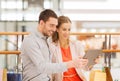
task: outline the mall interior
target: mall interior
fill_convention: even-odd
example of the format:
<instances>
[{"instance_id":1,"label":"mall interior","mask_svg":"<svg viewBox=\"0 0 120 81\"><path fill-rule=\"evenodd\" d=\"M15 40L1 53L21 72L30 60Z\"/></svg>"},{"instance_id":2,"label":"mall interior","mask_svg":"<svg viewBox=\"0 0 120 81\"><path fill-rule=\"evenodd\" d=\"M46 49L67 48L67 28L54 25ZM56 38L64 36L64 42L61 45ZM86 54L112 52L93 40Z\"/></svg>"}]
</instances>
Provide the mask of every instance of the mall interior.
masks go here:
<instances>
[{"instance_id":1,"label":"mall interior","mask_svg":"<svg viewBox=\"0 0 120 81\"><path fill-rule=\"evenodd\" d=\"M59 16L63 15L68 17L71 19L72 23L70 38L70 40L78 40L83 43L85 47L85 51L90 50L101 50L102 52L100 63L102 66L101 68L98 63L99 70L100 68L101 70L104 65L108 67L109 67L110 73L112 79L111 81L120 81L120 40L120 1L118 0L0 0L0 77L0 81L22 81L22 62L20 58L19 57L22 40L32 32L35 30L38 24L38 17L40 12L45 9L50 9L54 10L57 14ZM92 70L90 71L84 71L87 81L109 81L111 80L104 80L100 79L96 80L90 80L90 73ZM10 74L19 74L19 80L14 78L14 77L10 76L9 78ZM103 77L101 73L97 78ZM94 67L93 70L98 69L98 68ZM10 78L14 79L10 80ZM4 80L2 79L1 78L4 78ZM1 76L4 75L6 76Z\"/></svg>"}]
</instances>

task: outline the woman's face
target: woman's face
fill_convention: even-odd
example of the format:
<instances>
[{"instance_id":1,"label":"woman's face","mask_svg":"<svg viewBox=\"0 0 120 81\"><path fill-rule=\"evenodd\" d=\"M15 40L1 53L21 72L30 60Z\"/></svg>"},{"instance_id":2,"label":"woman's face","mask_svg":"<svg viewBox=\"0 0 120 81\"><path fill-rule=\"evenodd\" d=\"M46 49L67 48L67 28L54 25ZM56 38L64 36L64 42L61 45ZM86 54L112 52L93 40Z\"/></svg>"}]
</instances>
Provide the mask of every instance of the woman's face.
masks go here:
<instances>
[{"instance_id":1,"label":"woman's face","mask_svg":"<svg viewBox=\"0 0 120 81\"><path fill-rule=\"evenodd\" d=\"M58 39L65 40L69 39L69 36L71 27L71 23L69 22L67 23L65 23L61 24L61 25L57 30L59 37L60 38Z\"/></svg>"}]
</instances>

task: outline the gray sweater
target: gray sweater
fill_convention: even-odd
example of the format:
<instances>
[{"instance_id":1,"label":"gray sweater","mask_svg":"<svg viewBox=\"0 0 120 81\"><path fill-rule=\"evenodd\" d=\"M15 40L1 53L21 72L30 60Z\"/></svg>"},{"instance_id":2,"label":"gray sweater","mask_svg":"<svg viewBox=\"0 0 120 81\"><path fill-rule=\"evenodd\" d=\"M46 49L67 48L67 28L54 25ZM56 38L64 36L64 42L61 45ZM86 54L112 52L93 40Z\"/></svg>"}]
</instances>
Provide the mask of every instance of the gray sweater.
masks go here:
<instances>
[{"instance_id":1,"label":"gray sweater","mask_svg":"<svg viewBox=\"0 0 120 81\"><path fill-rule=\"evenodd\" d=\"M51 63L52 54L50 53L49 48L47 44L47 38L40 33L40 32L37 31L33 33L26 37L25 38L23 41L21 48L21 53L20 55L22 59L23 65L23 81L50 81L50 75L56 73L63 72L67 70L66 64L64 63Z\"/></svg>"}]
</instances>

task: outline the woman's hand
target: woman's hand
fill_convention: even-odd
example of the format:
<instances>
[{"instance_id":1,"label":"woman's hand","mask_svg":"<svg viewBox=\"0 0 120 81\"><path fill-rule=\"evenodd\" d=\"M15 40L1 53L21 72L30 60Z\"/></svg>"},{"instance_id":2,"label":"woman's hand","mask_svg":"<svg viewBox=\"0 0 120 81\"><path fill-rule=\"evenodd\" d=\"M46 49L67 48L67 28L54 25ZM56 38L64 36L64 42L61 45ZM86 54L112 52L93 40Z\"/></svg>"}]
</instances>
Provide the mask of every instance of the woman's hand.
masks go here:
<instances>
[{"instance_id":1,"label":"woman's hand","mask_svg":"<svg viewBox=\"0 0 120 81\"><path fill-rule=\"evenodd\" d=\"M94 60L96 64L100 63L101 56L99 56Z\"/></svg>"}]
</instances>

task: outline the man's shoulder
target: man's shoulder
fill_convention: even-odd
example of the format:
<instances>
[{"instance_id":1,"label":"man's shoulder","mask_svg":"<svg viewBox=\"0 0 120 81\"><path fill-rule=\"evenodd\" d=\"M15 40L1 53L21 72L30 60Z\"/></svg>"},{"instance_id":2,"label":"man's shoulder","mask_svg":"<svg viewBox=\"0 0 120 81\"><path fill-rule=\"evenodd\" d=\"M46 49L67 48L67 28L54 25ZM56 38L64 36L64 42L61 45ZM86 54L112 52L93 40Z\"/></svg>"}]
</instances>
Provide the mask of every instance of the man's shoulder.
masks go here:
<instances>
[{"instance_id":1,"label":"man's shoulder","mask_svg":"<svg viewBox=\"0 0 120 81\"><path fill-rule=\"evenodd\" d=\"M30 42L35 40L35 38L32 34L28 34L30 35L25 36L23 40L23 42Z\"/></svg>"}]
</instances>

